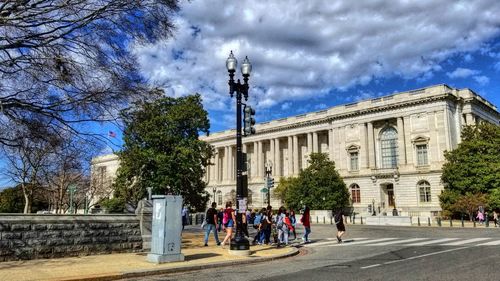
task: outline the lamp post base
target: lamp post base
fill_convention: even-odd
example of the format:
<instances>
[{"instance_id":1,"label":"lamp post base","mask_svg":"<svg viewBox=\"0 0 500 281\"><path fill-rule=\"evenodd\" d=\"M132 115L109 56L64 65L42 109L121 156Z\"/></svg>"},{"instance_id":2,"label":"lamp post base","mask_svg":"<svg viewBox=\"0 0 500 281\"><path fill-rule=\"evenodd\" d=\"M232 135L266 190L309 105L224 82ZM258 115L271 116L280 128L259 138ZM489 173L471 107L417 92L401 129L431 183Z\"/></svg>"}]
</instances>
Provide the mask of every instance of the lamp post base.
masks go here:
<instances>
[{"instance_id":1,"label":"lamp post base","mask_svg":"<svg viewBox=\"0 0 500 281\"><path fill-rule=\"evenodd\" d=\"M250 245L249 240L244 237L242 237L244 238L239 240L238 242L236 238L235 238L231 240L230 249L230 250L239 251L243 251L248 250L250 249Z\"/></svg>"},{"instance_id":2,"label":"lamp post base","mask_svg":"<svg viewBox=\"0 0 500 281\"><path fill-rule=\"evenodd\" d=\"M249 250L229 250L229 252L231 255L240 256L249 256L251 255L251 251Z\"/></svg>"}]
</instances>

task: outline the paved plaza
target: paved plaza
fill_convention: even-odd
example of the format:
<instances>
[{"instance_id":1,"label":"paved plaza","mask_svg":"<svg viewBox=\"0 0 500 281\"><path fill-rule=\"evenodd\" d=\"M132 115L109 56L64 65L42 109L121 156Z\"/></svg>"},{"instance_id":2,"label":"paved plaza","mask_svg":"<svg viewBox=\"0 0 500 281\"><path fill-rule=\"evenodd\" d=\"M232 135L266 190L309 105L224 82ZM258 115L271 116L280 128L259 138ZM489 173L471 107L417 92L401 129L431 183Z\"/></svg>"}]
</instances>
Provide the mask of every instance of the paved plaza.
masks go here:
<instances>
[{"instance_id":1,"label":"paved plaza","mask_svg":"<svg viewBox=\"0 0 500 281\"><path fill-rule=\"evenodd\" d=\"M500 250L500 228L418 227L403 227L348 225L344 244L338 244L334 241L335 227L331 225L312 225L312 243L296 246L302 250L299 255L271 262L243 265L236 268L214 268L198 271L127 279L130 280L174 280L185 281L216 280L220 281L241 280L379 280L498 280L497 266L498 254Z\"/></svg>"}]
</instances>

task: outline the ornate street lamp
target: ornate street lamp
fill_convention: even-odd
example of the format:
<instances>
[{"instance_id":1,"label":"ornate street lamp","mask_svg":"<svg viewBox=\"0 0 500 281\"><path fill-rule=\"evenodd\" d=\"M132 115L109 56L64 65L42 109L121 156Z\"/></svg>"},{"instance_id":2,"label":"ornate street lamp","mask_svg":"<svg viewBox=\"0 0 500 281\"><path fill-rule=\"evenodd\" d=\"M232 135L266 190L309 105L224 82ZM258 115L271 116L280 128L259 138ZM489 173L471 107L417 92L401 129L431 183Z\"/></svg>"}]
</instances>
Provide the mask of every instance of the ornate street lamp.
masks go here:
<instances>
[{"instance_id":1,"label":"ornate street lamp","mask_svg":"<svg viewBox=\"0 0 500 281\"><path fill-rule=\"evenodd\" d=\"M240 250L249 251L249 242L243 234L243 221L242 214L246 208L246 206L240 206L240 204L244 204L244 194L248 194L244 189L242 177L243 168L242 145L242 97L244 97L246 102L248 98L248 91L249 87L248 82L252 67L247 57L246 57L241 66L241 72L243 76L243 85L239 79L235 83L234 77L237 66L237 61L232 52L232 50L226 62L226 66L229 73L229 93L232 98L236 93L236 193L236 233L234 238L231 242L230 250Z\"/></svg>"}]
</instances>

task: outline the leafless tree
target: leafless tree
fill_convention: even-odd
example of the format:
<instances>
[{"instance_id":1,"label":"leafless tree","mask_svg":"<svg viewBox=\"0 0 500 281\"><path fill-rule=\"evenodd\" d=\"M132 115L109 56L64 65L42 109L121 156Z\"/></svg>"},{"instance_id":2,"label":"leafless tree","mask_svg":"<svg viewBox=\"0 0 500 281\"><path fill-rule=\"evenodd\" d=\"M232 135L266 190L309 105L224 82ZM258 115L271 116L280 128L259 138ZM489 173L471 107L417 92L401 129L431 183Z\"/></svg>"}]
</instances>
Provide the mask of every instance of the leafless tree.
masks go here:
<instances>
[{"instance_id":1,"label":"leafless tree","mask_svg":"<svg viewBox=\"0 0 500 281\"><path fill-rule=\"evenodd\" d=\"M52 197L50 200L53 204L56 213L63 213L69 207L68 194L68 189L71 184L77 186L77 194L83 193L84 195L90 188L90 166L91 158L96 155L99 151L100 146L91 140L83 140L75 135L70 135L57 147L55 147L48 160L49 165L45 171L45 181ZM78 196L78 198L85 198L85 196Z\"/></svg>"},{"instance_id":2,"label":"leafless tree","mask_svg":"<svg viewBox=\"0 0 500 281\"><path fill-rule=\"evenodd\" d=\"M139 74L132 51L133 44L145 44L169 37L173 29L171 17L178 8L176 0L5 0L0 2L0 144L8 146L20 146L19 138L42 138L65 131L82 134L89 133L82 124L86 122L114 120L117 112L132 100L147 98L145 81ZM12 127L20 128L21 136L10 131Z\"/></svg>"},{"instance_id":3,"label":"leafless tree","mask_svg":"<svg viewBox=\"0 0 500 281\"><path fill-rule=\"evenodd\" d=\"M36 191L44 186L43 175L48 165L48 159L54 148L57 144L57 142L33 142L27 139L18 142L17 147L8 147L4 150L4 154L6 157L8 166L5 173L16 183L20 185L25 199L24 213L30 213L32 204L33 197Z\"/></svg>"}]
</instances>

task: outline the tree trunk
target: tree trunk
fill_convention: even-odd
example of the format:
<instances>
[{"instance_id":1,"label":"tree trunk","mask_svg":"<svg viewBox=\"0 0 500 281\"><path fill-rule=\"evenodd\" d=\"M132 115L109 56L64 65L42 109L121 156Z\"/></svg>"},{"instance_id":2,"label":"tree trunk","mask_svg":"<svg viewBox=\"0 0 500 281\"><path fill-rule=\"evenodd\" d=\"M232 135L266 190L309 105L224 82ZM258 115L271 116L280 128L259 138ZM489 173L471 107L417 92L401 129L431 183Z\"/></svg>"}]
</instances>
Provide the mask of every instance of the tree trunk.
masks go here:
<instances>
[{"instance_id":1,"label":"tree trunk","mask_svg":"<svg viewBox=\"0 0 500 281\"><path fill-rule=\"evenodd\" d=\"M23 214L27 214L31 213L31 197L25 190L25 188L23 188L23 193L25 201L24 208Z\"/></svg>"}]
</instances>

